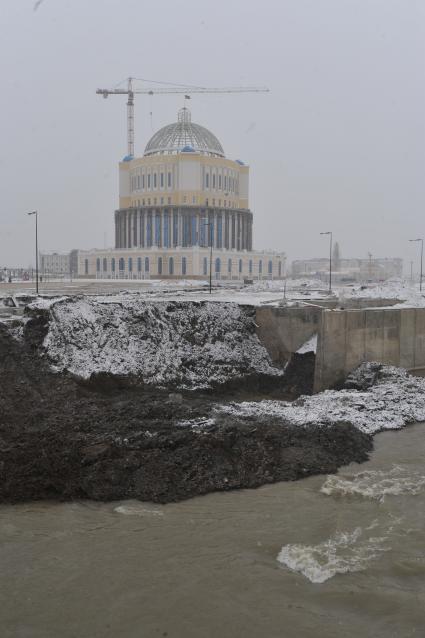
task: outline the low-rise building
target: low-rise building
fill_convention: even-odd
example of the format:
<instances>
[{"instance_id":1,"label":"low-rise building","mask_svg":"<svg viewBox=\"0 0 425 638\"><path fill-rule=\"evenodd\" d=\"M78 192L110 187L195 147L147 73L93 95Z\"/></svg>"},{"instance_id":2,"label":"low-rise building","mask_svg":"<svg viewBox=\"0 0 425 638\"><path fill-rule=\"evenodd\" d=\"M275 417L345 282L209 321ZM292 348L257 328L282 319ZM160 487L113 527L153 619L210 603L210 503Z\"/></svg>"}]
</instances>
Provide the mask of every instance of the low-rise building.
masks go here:
<instances>
[{"instance_id":1,"label":"low-rise building","mask_svg":"<svg viewBox=\"0 0 425 638\"><path fill-rule=\"evenodd\" d=\"M335 282L348 283L352 282L383 281L393 277L402 277L403 269L403 260L400 258L376 258L358 259L354 258L350 259L339 258L336 263L332 262L332 277ZM329 258L313 258L315 259L299 260L292 261L291 269L292 277L297 278L316 278L326 282L329 276Z\"/></svg>"},{"instance_id":2,"label":"low-rise building","mask_svg":"<svg viewBox=\"0 0 425 638\"><path fill-rule=\"evenodd\" d=\"M68 275L70 274L70 253L46 252L39 252L39 266L41 275L59 276Z\"/></svg>"}]
</instances>

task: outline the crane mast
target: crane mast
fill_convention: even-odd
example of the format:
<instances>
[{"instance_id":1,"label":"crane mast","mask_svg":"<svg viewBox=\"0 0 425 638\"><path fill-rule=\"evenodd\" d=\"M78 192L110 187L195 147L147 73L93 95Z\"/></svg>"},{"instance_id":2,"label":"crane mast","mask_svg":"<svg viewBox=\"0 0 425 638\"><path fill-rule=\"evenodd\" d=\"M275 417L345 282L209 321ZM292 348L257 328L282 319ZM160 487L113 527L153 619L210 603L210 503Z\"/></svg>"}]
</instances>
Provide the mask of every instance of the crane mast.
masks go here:
<instances>
[{"instance_id":1,"label":"crane mast","mask_svg":"<svg viewBox=\"0 0 425 638\"><path fill-rule=\"evenodd\" d=\"M127 92L128 96L127 105L127 151L129 156L134 156L134 94L132 84L132 78L128 78Z\"/></svg>"},{"instance_id":2,"label":"crane mast","mask_svg":"<svg viewBox=\"0 0 425 638\"><path fill-rule=\"evenodd\" d=\"M175 94L182 94L187 95L191 94L234 93L258 93L269 92L268 87L220 87L210 88L206 87L180 86L151 88L133 89L133 82L134 78L130 77L127 80L127 88L101 89L97 89L95 94L100 94L106 99L110 95L127 95L127 155L134 158L134 98L135 94L142 94L149 95L160 94L164 95Z\"/></svg>"}]
</instances>

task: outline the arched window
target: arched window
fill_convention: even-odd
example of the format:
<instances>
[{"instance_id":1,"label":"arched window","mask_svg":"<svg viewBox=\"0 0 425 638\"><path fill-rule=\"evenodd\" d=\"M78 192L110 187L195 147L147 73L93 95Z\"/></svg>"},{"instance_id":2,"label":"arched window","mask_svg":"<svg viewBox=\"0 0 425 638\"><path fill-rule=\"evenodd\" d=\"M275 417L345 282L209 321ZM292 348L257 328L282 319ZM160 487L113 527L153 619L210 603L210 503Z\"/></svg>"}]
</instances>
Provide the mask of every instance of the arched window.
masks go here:
<instances>
[{"instance_id":1,"label":"arched window","mask_svg":"<svg viewBox=\"0 0 425 638\"><path fill-rule=\"evenodd\" d=\"M149 272L149 258L147 257L145 257L145 272Z\"/></svg>"},{"instance_id":2,"label":"arched window","mask_svg":"<svg viewBox=\"0 0 425 638\"><path fill-rule=\"evenodd\" d=\"M160 256L158 259L158 274L162 274L162 259Z\"/></svg>"},{"instance_id":3,"label":"arched window","mask_svg":"<svg viewBox=\"0 0 425 638\"><path fill-rule=\"evenodd\" d=\"M282 274L282 263L283 262L279 261L278 266L278 270L279 278Z\"/></svg>"},{"instance_id":4,"label":"arched window","mask_svg":"<svg viewBox=\"0 0 425 638\"><path fill-rule=\"evenodd\" d=\"M96 271L99 272L100 272L100 258L97 258L96 261Z\"/></svg>"},{"instance_id":5,"label":"arched window","mask_svg":"<svg viewBox=\"0 0 425 638\"><path fill-rule=\"evenodd\" d=\"M88 259L85 259L84 263L85 273L87 276L89 268Z\"/></svg>"},{"instance_id":6,"label":"arched window","mask_svg":"<svg viewBox=\"0 0 425 638\"><path fill-rule=\"evenodd\" d=\"M239 259L239 273L242 273L243 263L242 264L242 259Z\"/></svg>"},{"instance_id":7,"label":"arched window","mask_svg":"<svg viewBox=\"0 0 425 638\"><path fill-rule=\"evenodd\" d=\"M207 275L208 273L208 261L206 257L204 257L203 260L203 275Z\"/></svg>"},{"instance_id":8,"label":"arched window","mask_svg":"<svg viewBox=\"0 0 425 638\"><path fill-rule=\"evenodd\" d=\"M170 257L169 260L169 274L172 275L174 274L174 262L173 257Z\"/></svg>"},{"instance_id":9,"label":"arched window","mask_svg":"<svg viewBox=\"0 0 425 638\"><path fill-rule=\"evenodd\" d=\"M269 260L268 265L268 274L272 274L273 272L273 264L272 260Z\"/></svg>"},{"instance_id":10,"label":"arched window","mask_svg":"<svg viewBox=\"0 0 425 638\"><path fill-rule=\"evenodd\" d=\"M119 261L119 271L124 271L125 269L125 267L124 258L120 258Z\"/></svg>"},{"instance_id":11,"label":"arched window","mask_svg":"<svg viewBox=\"0 0 425 638\"><path fill-rule=\"evenodd\" d=\"M133 268L133 262L132 257L129 257L128 260L128 271L131 272L132 272Z\"/></svg>"},{"instance_id":12,"label":"arched window","mask_svg":"<svg viewBox=\"0 0 425 638\"><path fill-rule=\"evenodd\" d=\"M143 258L139 257L137 259L137 268L138 272L141 272L142 270L142 259Z\"/></svg>"},{"instance_id":13,"label":"arched window","mask_svg":"<svg viewBox=\"0 0 425 638\"><path fill-rule=\"evenodd\" d=\"M182 257L182 274L185 275L187 274L187 261L186 257Z\"/></svg>"},{"instance_id":14,"label":"arched window","mask_svg":"<svg viewBox=\"0 0 425 638\"><path fill-rule=\"evenodd\" d=\"M252 274L253 270L253 263L251 258L249 261L249 273Z\"/></svg>"},{"instance_id":15,"label":"arched window","mask_svg":"<svg viewBox=\"0 0 425 638\"><path fill-rule=\"evenodd\" d=\"M103 271L106 272L107 270L107 258L103 258Z\"/></svg>"},{"instance_id":16,"label":"arched window","mask_svg":"<svg viewBox=\"0 0 425 638\"><path fill-rule=\"evenodd\" d=\"M216 273L220 273L221 271L221 262L220 258L216 258L215 263L215 271Z\"/></svg>"},{"instance_id":17,"label":"arched window","mask_svg":"<svg viewBox=\"0 0 425 638\"><path fill-rule=\"evenodd\" d=\"M231 273L232 271L232 260L230 257L228 260L228 273Z\"/></svg>"},{"instance_id":18,"label":"arched window","mask_svg":"<svg viewBox=\"0 0 425 638\"><path fill-rule=\"evenodd\" d=\"M111 261L111 271L114 272L115 272L115 258L112 258Z\"/></svg>"},{"instance_id":19,"label":"arched window","mask_svg":"<svg viewBox=\"0 0 425 638\"><path fill-rule=\"evenodd\" d=\"M263 263L262 265L262 260L259 260L258 268L259 274L262 274L262 269Z\"/></svg>"}]
</instances>

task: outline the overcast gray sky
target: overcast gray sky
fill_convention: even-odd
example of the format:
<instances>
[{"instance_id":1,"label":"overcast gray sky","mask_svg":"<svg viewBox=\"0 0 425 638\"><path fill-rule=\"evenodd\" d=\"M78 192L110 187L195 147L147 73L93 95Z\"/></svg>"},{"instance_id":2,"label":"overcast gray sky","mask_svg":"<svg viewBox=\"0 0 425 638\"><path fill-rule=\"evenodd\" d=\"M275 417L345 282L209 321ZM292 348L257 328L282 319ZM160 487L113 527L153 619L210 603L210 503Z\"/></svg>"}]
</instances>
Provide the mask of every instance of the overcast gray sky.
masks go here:
<instances>
[{"instance_id":1,"label":"overcast gray sky","mask_svg":"<svg viewBox=\"0 0 425 638\"><path fill-rule=\"evenodd\" d=\"M128 76L208 86L266 84L272 91L268 94L192 96L192 120L215 132L230 159L240 158L251 165L251 204L255 221L255 247L284 249L290 259L327 255L327 240L318 233L332 229L344 256L402 256L407 262L417 256L417 245L408 244L408 238L425 236L425 82L425 2L421 0L242 0L161 0L38 0L0 0L0 69L1 73L0 164L2 202L0 214L0 265L28 265L33 259L33 220L25 211L39 209L41 249L97 248L113 244L113 212L118 203L117 163L126 153L125 96L114 96L107 100L95 94L96 87L112 87ZM136 98L136 154L140 154L153 131L174 120L183 99L180 95Z\"/></svg>"}]
</instances>

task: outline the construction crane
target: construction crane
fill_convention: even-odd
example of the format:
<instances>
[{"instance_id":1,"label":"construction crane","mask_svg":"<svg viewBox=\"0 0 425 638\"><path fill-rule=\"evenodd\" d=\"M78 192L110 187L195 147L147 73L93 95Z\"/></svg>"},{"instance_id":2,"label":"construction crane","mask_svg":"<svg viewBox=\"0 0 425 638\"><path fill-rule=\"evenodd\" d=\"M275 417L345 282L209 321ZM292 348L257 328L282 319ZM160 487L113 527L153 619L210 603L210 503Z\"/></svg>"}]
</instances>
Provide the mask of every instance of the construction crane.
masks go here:
<instances>
[{"instance_id":1,"label":"construction crane","mask_svg":"<svg viewBox=\"0 0 425 638\"><path fill-rule=\"evenodd\" d=\"M182 94L187 95L197 93L203 94L208 93L245 93L249 92L256 93L269 92L268 87L231 87L213 88L171 84L167 87L149 88L133 88L133 81L138 79L130 77L127 80L127 88L97 89L96 93L102 95L106 99L110 95L127 95L127 153L129 157L134 157L134 98L135 94L144 94L148 95L161 94ZM168 83L150 81L149 82L163 85Z\"/></svg>"}]
</instances>

